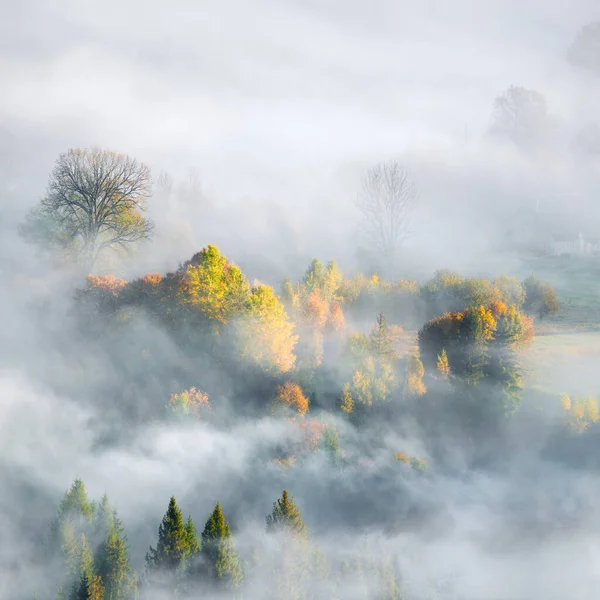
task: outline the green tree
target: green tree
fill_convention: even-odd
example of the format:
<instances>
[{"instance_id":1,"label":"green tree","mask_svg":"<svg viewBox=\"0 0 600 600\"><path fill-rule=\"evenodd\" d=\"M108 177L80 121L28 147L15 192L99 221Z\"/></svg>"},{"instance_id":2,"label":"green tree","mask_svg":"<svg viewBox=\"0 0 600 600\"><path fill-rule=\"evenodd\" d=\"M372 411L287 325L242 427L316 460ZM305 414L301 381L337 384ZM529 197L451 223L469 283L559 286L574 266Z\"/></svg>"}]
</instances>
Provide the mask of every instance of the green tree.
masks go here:
<instances>
[{"instance_id":1,"label":"green tree","mask_svg":"<svg viewBox=\"0 0 600 600\"><path fill-rule=\"evenodd\" d=\"M225 519L221 507L218 502L206 523L202 535L201 552L209 569L210 579L229 588L237 589L241 583L242 577L242 571L238 554L233 541L230 526Z\"/></svg>"},{"instance_id":2,"label":"green tree","mask_svg":"<svg viewBox=\"0 0 600 600\"><path fill-rule=\"evenodd\" d=\"M186 287L185 303L191 307L196 307L207 319L226 324L235 316L243 312L250 293L250 288L249 284L238 267L232 264L222 255L217 247L211 244L195 255L184 267Z\"/></svg>"},{"instance_id":3,"label":"green tree","mask_svg":"<svg viewBox=\"0 0 600 600\"><path fill-rule=\"evenodd\" d=\"M126 600L133 597L137 586L135 577L128 557L127 542L123 526L115 510L109 516L105 537L100 547L96 561L98 573L104 583L106 600Z\"/></svg>"},{"instance_id":4,"label":"green tree","mask_svg":"<svg viewBox=\"0 0 600 600\"><path fill-rule=\"evenodd\" d=\"M540 281L536 277L532 275L523 282L525 290L525 297L524 310L529 314L537 314L541 320L546 317L551 316L559 312L560 306L557 297L556 292L549 283Z\"/></svg>"},{"instance_id":5,"label":"green tree","mask_svg":"<svg viewBox=\"0 0 600 600\"><path fill-rule=\"evenodd\" d=\"M267 531L271 532L278 531L285 531L299 538L306 538L308 534L307 528L304 522L301 514L294 502L294 498L289 496L288 491L284 490L281 497L273 504L273 510L271 514L266 517L266 523Z\"/></svg>"},{"instance_id":6,"label":"green tree","mask_svg":"<svg viewBox=\"0 0 600 600\"><path fill-rule=\"evenodd\" d=\"M155 548L151 547L146 556L146 563L148 571L159 571L174 572L183 567L190 552L189 538L181 511L177 504L175 497L171 497L167 511L159 527L157 544Z\"/></svg>"},{"instance_id":7,"label":"green tree","mask_svg":"<svg viewBox=\"0 0 600 600\"><path fill-rule=\"evenodd\" d=\"M322 287L325 276L323 266L320 260L316 258L312 260L312 261L304 276L303 281L304 285L309 292Z\"/></svg>"},{"instance_id":8,"label":"green tree","mask_svg":"<svg viewBox=\"0 0 600 600\"><path fill-rule=\"evenodd\" d=\"M71 149L59 156L50 177L46 195L30 213L21 228L21 234L27 239L46 249L83 260L85 267L91 270L100 256L109 249L129 250L132 245L142 240L150 239L154 224L144 216L147 200L151 194L151 175L148 167L125 155L94 148L90 150Z\"/></svg>"}]
</instances>

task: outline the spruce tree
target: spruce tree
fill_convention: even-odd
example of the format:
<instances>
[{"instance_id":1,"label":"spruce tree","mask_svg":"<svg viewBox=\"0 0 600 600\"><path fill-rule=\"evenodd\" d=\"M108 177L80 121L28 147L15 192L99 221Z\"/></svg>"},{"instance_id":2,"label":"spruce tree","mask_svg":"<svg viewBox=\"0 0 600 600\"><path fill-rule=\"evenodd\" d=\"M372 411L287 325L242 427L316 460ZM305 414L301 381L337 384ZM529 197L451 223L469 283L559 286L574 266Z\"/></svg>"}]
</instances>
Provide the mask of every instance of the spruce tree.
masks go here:
<instances>
[{"instance_id":1,"label":"spruce tree","mask_svg":"<svg viewBox=\"0 0 600 600\"><path fill-rule=\"evenodd\" d=\"M70 489L65 493L58 510L60 522L70 517L76 527L78 526L91 525L94 514L93 506L88 499L86 488L82 480L78 478L73 483Z\"/></svg>"},{"instance_id":2,"label":"spruce tree","mask_svg":"<svg viewBox=\"0 0 600 600\"><path fill-rule=\"evenodd\" d=\"M112 510L109 503L108 496L104 494L95 516L93 537L94 547L98 547L104 540L111 524L112 518Z\"/></svg>"},{"instance_id":3,"label":"spruce tree","mask_svg":"<svg viewBox=\"0 0 600 600\"><path fill-rule=\"evenodd\" d=\"M199 552L200 548L200 542L196 528L190 515L188 518L185 528L186 530L187 541L189 548L190 555L195 555Z\"/></svg>"},{"instance_id":4,"label":"spruce tree","mask_svg":"<svg viewBox=\"0 0 600 600\"><path fill-rule=\"evenodd\" d=\"M81 578L73 583L70 594L69 595L68 600L89 600L90 592L90 588L88 576L85 573Z\"/></svg>"},{"instance_id":5,"label":"spruce tree","mask_svg":"<svg viewBox=\"0 0 600 600\"><path fill-rule=\"evenodd\" d=\"M64 495L58 508L55 519L51 522L47 546L48 554L53 557L58 552L70 562L77 544L77 539L80 534L89 532L94 516L94 508L88 498L84 483L81 479L76 479Z\"/></svg>"},{"instance_id":6,"label":"spruce tree","mask_svg":"<svg viewBox=\"0 0 600 600\"><path fill-rule=\"evenodd\" d=\"M307 529L300 512L296 506L293 497L290 498L287 490L284 490L281 497L273 504L273 510L271 514L266 517L266 523L267 531L271 532L283 530L299 538L306 538L308 534Z\"/></svg>"},{"instance_id":7,"label":"spruce tree","mask_svg":"<svg viewBox=\"0 0 600 600\"><path fill-rule=\"evenodd\" d=\"M219 503L218 502L206 523L202 535L201 552L209 569L211 579L216 582L235 589L240 585L242 578L239 556L232 538L230 527L225 518Z\"/></svg>"},{"instance_id":8,"label":"spruce tree","mask_svg":"<svg viewBox=\"0 0 600 600\"><path fill-rule=\"evenodd\" d=\"M173 572L180 568L183 562L189 554L189 549L188 534L183 520L182 513L177 504L175 497L171 497L167 511L159 527L157 544L156 548L150 547L149 551L146 556L146 562L148 570L153 571L168 571Z\"/></svg>"},{"instance_id":9,"label":"spruce tree","mask_svg":"<svg viewBox=\"0 0 600 600\"><path fill-rule=\"evenodd\" d=\"M107 532L98 554L97 564L99 573L105 586L107 600L124 600L131 595L132 590L135 586L132 571L127 552L127 543L123 527L115 511L111 514Z\"/></svg>"}]
</instances>

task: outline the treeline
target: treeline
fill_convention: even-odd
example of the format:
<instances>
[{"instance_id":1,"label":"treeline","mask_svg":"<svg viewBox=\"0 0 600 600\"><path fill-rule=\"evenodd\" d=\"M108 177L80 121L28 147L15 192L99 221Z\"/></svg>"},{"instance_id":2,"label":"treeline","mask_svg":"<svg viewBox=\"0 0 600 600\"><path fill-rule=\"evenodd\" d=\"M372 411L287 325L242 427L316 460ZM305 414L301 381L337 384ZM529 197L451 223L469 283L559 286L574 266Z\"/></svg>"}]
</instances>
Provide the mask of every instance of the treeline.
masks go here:
<instances>
[{"instance_id":1,"label":"treeline","mask_svg":"<svg viewBox=\"0 0 600 600\"><path fill-rule=\"evenodd\" d=\"M511 414L519 405L522 388L521 354L534 337L533 314L540 319L555 313L559 308L554 289L532 277L522 282L504 275L493 280L463 277L443 270L422 285L412 281L385 282L376 276L345 278L333 261L325 265L315 259L299 282L284 281L280 297L268 284L251 284L238 267L221 254L217 247L210 245L168 275L151 274L129 283L111 276L88 276L86 288L77 292L79 325L96 341L113 334L111 347L120 346L114 340L142 338L136 325L142 317L163 329L190 360L215 366L206 370L206 377L220 369L221 379L208 385L198 378L187 397L174 395L169 409L216 416L218 409L207 399L222 392L219 386L227 379L229 395L239 399L239 410L278 411L299 419L316 410L333 411L357 424L375 416L410 410L413 399L447 395L471 399L466 404L477 404L482 396L497 398L484 403L490 415ZM164 360L152 359L153 348L138 347L126 362L146 361L145 370L164 368ZM164 410L163 395L154 410Z\"/></svg>"},{"instance_id":2,"label":"treeline","mask_svg":"<svg viewBox=\"0 0 600 600\"><path fill-rule=\"evenodd\" d=\"M344 552L329 556L311 534L293 497L284 489L263 522L263 538L244 544L246 554L239 550L236 538L219 502L208 516L200 532L190 515L186 520L174 496L170 498L167 509L159 525L155 544L150 546L139 574L131 565L127 538L120 520L105 495L98 504L90 502L83 481L77 478L62 499L45 545L45 559L53 575L54 587L46 585L34 597L61 600L129 600L149 598L244 597L327 599L341 598L351 590L355 598L386 600L400 600L403 587L394 556L375 547L367 540Z\"/></svg>"}]
</instances>

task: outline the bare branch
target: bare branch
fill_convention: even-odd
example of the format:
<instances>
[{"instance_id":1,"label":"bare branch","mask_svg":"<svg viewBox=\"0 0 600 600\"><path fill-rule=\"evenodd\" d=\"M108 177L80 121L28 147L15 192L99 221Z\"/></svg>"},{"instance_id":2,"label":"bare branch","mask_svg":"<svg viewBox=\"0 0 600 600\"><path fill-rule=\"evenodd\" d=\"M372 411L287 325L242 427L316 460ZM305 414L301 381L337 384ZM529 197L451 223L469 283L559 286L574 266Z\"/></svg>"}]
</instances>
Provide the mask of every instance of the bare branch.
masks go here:
<instances>
[{"instance_id":1,"label":"bare branch","mask_svg":"<svg viewBox=\"0 0 600 600\"><path fill-rule=\"evenodd\" d=\"M90 150L75 149L59 156L49 180L46 197L41 200L37 214L55 227L55 239L70 240L73 251L77 250L84 256L90 270L101 252L111 247L122 246L149 238L153 228L152 222L143 216L152 188L151 172L147 166L128 156L94 148Z\"/></svg>"},{"instance_id":2,"label":"bare branch","mask_svg":"<svg viewBox=\"0 0 600 600\"><path fill-rule=\"evenodd\" d=\"M407 166L396 161L389 161L376 164L366 172L356 203L363 216L364 230L371 242L389 263L392 270L394 265L396 252L409 235L410 218L418 199L417 189L411 177Z\"/></svg>"}]
</instances>

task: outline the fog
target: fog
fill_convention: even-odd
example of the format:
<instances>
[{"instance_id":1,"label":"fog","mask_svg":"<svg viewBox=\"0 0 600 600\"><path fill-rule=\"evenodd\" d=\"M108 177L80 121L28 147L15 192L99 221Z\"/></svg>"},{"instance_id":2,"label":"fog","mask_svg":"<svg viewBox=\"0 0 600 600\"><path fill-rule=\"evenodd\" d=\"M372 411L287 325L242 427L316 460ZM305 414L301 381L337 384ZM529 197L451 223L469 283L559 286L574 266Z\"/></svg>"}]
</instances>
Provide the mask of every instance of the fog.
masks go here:
<instances>
[{"instance_id":1,"label":"fog","mask_svg":"<svg viewBox=\"0 0 600 600\"><path fill-rule=\"evenodd\" d=\"M576 140L599 119L600 76L568 62L566 53L581 27L600 18L597 2L545 0L372 2L318 0L174 2L0 0L0 272L4 279L0 297L0 598L57 599L58 575L39 551L63 494L77 477L84 481L90 498L99 501L105 492L125 525L131 563L140 576L171 495L200 532L217 501L221 503L244 562L259 552L264 565L245 576L243 598L273 597L268 565L277 565L278 551L263 524L284 488L293 495L312 537L335 568L356 555L391 556L405 599L445 598L488 600L593 599L600 582L600 484L596 421L579 437L565 434L559 395L597 393L598 344L572 335L597 335L596 289L574 290L572 281L597 281L597 257L567 257L562 264L540 267L505 244L518 210L554 214L567 227L600 232L598 153L584 151ZM155 182L148 213L156 225L155 236L130 256L100 263L95 272L133 280L147 273L169 273L212 243L248 277L281 291L284 279L300 281L312 259L335 260L346 278L383 270L368 242L355 201L366 170L378 161L397 160L408 166L419 193L409 233L398 257L394 279L426 281L441 269L455 270L465 277L510 275L523 279L534 271L557 288L562 312L553 320L535 319L536 341L524 359L524 401L516 416L488 434L443 401L459 402L434 376L423 402L402 400L358 425L330 406L346 382L347 356L337 349L314 380L301 368L263 379L228 356L211 354L208 329L171 330L142 309L122 325L80 314L77 292L86 286L81 273L39 253L18 234L19 225L44 194L56 158L70 148L94 147L127 154L149 165ZM310 414L338 432L345 462L342 468L320 450L284 469L273 458L305 442L296 422L278 418L269 410L274 383L295 378L314 391ZM513 85L541 92L547 101L549 134L529 149L490 134L495 99ZM214 415L200 422L172 422L162 416L170 396L193 386L208 392ZM312 598L400 598L372 591L377 576L364 575L371 592L360 591L355 573L339 570L335 594L311 571ZM380 309L356 308L345 313L350 333L374 322ZM429 318L421 303L395 323L414 336ZM425 475L390 458L401 450L428 463ZM140 597L175 597L146 585ZM199 586L190 597L212 597L210 589ZM299 353L306 334L298 315Z\"/></svg>"}]
</instances>

